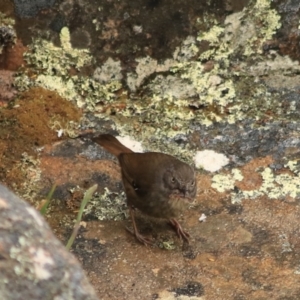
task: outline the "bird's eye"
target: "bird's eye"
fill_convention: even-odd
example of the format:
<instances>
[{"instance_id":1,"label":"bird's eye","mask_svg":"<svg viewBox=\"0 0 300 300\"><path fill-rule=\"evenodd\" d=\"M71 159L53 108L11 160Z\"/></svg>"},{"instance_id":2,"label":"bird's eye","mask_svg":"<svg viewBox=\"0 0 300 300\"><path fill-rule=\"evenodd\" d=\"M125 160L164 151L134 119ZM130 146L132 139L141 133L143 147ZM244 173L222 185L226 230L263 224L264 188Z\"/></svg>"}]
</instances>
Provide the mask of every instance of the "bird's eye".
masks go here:
<instances>
[{"instance_id":1,"label":"bird's eye","mask_svg":"<svg viewBox=\"0 0 300 300\"><path fill-rule=\"evenodd\" d=\"M192 181L191 184L191 186L194 186L195 185L195 181Z\"/></svg>"},{"instance_id":2,"label":"bird's eye","mask_svg":"<svg viewBox=\"0 0 300 300\"><path fill-rule=\"evenodd\" d=\"M134 189L134 190L138 190L138 189L137 185L135 181L132 181L132 185Z\"/></svg>"},{"instance_id":3,"label":"bird's eye","mask_svg":"<svg viewBox=\"0 0 300 300\"><path fill-rule=\"evenodd\" d=\"M171 182L174 183L175 183L175 177L172 177Z\"/></svg>"}]
</instances>

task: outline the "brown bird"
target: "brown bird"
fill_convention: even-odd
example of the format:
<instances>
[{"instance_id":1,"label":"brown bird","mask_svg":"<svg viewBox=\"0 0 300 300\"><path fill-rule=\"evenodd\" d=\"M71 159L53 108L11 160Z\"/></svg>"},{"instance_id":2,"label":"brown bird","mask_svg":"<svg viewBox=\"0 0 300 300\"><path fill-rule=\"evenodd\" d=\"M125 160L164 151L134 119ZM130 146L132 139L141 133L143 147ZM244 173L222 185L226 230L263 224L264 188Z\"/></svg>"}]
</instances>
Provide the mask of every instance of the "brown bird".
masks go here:
<instances>
[{"instance_id":1,"label":"brown bird","mask_svg":"<svg viewBox=\"0 0 300 300\"><path fill-rule=\"evenodd\" d=\"M169 219L170 224L173 226L178 236L188 242L189 234L183 229L175 218L192 203L196 194L196 186L195 173L194 169L187 164L169 155L157 152L136 153L123 145L114 136L107 134L103 134L91 139L103 147L118 158L121 168L123 185L124 185L128 205L133 225L133 232L127 228L142 244L153 244L149 239L141 235L138 231L135 221L133 208L136 208L147 215L158 218Z\"/></svg>"}]
</instances>

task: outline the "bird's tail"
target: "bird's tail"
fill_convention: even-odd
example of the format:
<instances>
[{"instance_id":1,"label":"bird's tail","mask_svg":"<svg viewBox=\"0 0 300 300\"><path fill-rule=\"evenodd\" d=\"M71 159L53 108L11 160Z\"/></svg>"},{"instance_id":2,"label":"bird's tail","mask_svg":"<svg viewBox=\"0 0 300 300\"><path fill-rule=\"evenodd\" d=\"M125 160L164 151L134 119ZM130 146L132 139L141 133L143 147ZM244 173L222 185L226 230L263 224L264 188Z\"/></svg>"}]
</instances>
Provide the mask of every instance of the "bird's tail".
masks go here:
<instances>
[{"instance_id":1,"label":"bird's tail","mask_svg":"<svg viewBox=\"0 0 300 300\"><path fill-rule=\"evenodd\" d=\"M102 134L100 135L92 138L92 142L93 141L100 145L109 152L117 157L122 153L133 153L133 151L128 148L121 143L120 143L118 139L113 136L109 134Z\"/></svg>"}]
</instances>

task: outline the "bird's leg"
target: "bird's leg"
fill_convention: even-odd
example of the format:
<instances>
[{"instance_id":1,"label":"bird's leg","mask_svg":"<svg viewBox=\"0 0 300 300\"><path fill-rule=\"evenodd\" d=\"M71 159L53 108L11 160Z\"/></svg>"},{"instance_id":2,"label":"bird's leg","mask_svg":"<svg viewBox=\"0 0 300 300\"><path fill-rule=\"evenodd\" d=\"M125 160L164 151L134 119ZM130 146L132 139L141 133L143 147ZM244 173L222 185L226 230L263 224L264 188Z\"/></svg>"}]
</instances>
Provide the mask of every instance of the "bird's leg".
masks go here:
<instances>
[{"instance_id":1,"label":"bird's leg","mask_svg":"<svg viewBox=\"0 0 300 300\"><path fill-rule=\"evenodd\" d=\"M179 223L175 218L171 218L169 221L172 226L176 232L179 237L179 238L185 240L188 244L189 242L189 238L190 236L188 232L183 229Z\"/></svg>"},{"instance_id":2,"label":"bird's leg","mask_svg":"<svg viewBox=\"0 0 300 300\"><path fill-rule=\"evenodd\" d=\"M132 207L130 205L129 209L132 222L133 226L133 230L132 230L127 227L126 228L127 232L128 231L135 236L138 241L146 246L151 245L153 245L153 243L150 239L145 237L139 233L137 228L134 215L134 211Z\"/></svg>"}]
</instances>

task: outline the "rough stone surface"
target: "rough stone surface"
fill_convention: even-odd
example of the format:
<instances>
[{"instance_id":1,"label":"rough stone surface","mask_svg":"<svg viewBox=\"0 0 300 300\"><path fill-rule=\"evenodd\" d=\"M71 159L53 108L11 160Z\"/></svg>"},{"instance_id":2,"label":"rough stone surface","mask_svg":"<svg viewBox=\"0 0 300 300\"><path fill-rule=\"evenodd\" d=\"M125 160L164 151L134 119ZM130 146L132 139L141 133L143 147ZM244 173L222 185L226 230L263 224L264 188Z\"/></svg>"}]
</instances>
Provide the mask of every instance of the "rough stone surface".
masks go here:
<instances>
[{"instance_id":1,"label":"rough stone surface","mask_svg":"<svg viewBox=\"0 0 300 300\"><path fill-rule=\"evenodd\" d=\"M78 262L64 247L56 238L51 231L48 225L37 211L15 195L2 185L0 185L0 216L1 220L0 229L1 233L0 238L0 299L76 299L80 300L89 299L98 299L95 294Z\"/></svg>"},{"instance_id":2,"label":"rough stone surface","mask_svg":"<svg viewBox=\"0 0 300 300\"><path fill-rule=\"evenodd\" d=\"M46 9L52 7L55 2L55 0L48 0L50 1L42 0L14 0L14 3L17 15L21 18L26 18L35 17L41 10Z\"/></svg>"},{"instance_id":3,"label":"rough stone surface","mask_svg":"<svg viewBox=\"0 0 300 300\"><path fill-rule=\"evenodd\" d=\"M4 182L37 207L53 185L57 185L46 217L58 238L65 243L70 236L84 192L97 182L98 189L85 211L78 235L71 250L81 263L100 299L231 299L236 300L251 299L300 300L299 278L300 274L299 212L300 188L299 62L300 58L299 0L228 0L222 1L174 0L170 3L158 0L106 1L67 0L53 2L33 18L16 18L10 1L1 1L0 22L17 34L17 47L8 47L0 58L2 68L16 71L13 78L3 82L9 108L0 111L8 117L0 121L0 175ZM210 153L209 159L214 162L213 152L221 155L227 163L221 168L197 168L198 193L193 206L182 217L181 224L191 235L190 245L183 244L164 220L154 220L137 213L137 223L141 232L155 241L153 248L141 245L123 228L131 226L126 209L119 167L115 159L88 139L88 134L97 132L118 135L140 142L145 150L166 152L192 164L196 153ZM53 106L66 123L54 121L50 109L28 109L33 90L37 96L48 94L46 103L53 104L58 95L73 103L84 117L75 123L65 112L66 101L60 100ZM40 11L36 1L32 1L31 12ZM17 102L12 100L12 84L17 91ZM27 2L23 1L24 12L28 14ZM43 126L35 127L34 116ZM18 123L20 115L27 116Z\"/></svg>"}]
</instances>

